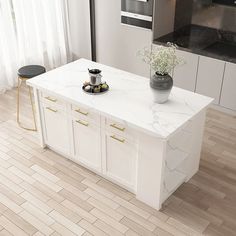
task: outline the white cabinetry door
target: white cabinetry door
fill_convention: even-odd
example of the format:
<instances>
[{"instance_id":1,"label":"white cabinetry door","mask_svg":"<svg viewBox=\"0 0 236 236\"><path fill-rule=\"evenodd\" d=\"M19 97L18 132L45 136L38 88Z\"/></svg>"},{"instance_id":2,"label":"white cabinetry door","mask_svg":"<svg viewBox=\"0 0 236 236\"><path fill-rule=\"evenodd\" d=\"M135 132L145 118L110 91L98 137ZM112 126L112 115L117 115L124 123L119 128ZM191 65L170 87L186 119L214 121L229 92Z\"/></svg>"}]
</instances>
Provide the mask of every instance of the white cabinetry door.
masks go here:
<instances>
[{"instance_id":1,"label":"white cabinetry door","mask_svg":"<svg viewBox=\"0 0 236 236\"><path fill-rule=\"evenodd\" d=\"M93 124L88 122L81 119L77 119L73 121L74 140L75 150L75 159L88 167L96 171L101 172L101 143L100 128Z\"/></svg>"},{"instance_id":2,"label":"white cabinetry door","mask_svg":"<svg viewBox=\"0 0 236 236\"><path fill-rule=\"evenodd\" d=\"M50 106L44 105L43 109L44 117L44 127L46 139L46 144L47 144L56 150L57 150L63 154L69 155L70 153L69 135L68 120L66 113L57 108Z\"/></svg>"},{"instance_id":3,"label":"white cabinetry door","mask_svg":"<svg viewBox=\"0 0 236 236\"><path fill-rule=\"evenodd\" d=\"M197 81L196 92L216 99L214 101L215 104L219 104L220 95L223 77L224 71L225 63L226 62L215 59L202 56L200 56L199 63Z\"/></svg>"},{"instance_id":4,"label":"white cabinetry door","mask_svg":"<svg viewBox=\"0 0 236 236\"><path fill-rule=\"evenodd\" d=\"M192 91L193 91L194 93L195 89L197 74L198 64L199 56L195 54L190 53L178 50L177 50L176 54L184 59L186 63L184 65L178 66L174 69L173 75L174 85L175 86Z\"/></svg>"},{"instance_id":5,"label":"white cabinetry door","mask_svg":"<svg viewBox=\"0 0 236 236\"><path fill-rule=\"evenodd\" d=\"M224 78L221 96L220 105L233 110L236 110L236 95L235 91L236 85L236 64L230 63L226 63Z\"/></svg>"},{"instance_id":6,"label":"white cabinetry door","mask_svg":"<svg viewBox=\"0 0 236 236\"><path fill-rule=\"evenodd\" d=\"M106 135L106 145L105 143L106 151L106 157L105 174L110 178L123 185L124 186L128 187L128 189L133 190L135 191L136 187L136 173L137 163L136 165L137 157L137 150L136 145L131 143L124 138L108 133Z\"/></svg>"}]
</instances>

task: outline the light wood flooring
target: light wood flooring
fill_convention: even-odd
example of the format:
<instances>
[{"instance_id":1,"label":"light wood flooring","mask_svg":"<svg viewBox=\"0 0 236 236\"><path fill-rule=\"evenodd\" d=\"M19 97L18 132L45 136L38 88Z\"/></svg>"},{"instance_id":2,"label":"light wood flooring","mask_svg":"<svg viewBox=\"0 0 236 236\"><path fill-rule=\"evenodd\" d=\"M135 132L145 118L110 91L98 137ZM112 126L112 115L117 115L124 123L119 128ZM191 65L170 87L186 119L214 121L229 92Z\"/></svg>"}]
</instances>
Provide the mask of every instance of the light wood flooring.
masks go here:
<instances>
[{"instance_id":1,"label":"light wood flooring","mask_svg":"<svg viewBox=\"0 0 236 236\"><path fill-rule=\"evenodd\" d=\"M227 236L236 235L236 117L231 116L211 109L208 112L199 172L187 183L183 184L165 203L161 211L157 211L136 200L134 195L53 152L46 149L41 149L38 145L36 132L29 132L19 128L16 123L16 91L12 90L0 96L0 235L54 235L81 235L85 236L94 235L125 235L129 236L142 235L178 236L185 235L206 235ZM22 98L23 121L30 124L30 109L25 89Z\"/></svg>"}]
</instances>

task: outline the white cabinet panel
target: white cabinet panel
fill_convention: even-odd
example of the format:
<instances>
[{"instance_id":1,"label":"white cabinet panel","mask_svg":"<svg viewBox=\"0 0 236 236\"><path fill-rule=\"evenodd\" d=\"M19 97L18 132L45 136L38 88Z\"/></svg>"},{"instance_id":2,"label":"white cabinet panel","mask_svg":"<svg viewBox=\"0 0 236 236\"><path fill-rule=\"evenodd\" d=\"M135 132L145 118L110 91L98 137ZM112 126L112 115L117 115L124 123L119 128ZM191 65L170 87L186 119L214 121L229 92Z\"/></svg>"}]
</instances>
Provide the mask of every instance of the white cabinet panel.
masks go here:
<instances>
[{"instance_id":1,"label":"white cabinet panel","mask_svg":"<svg viewBox=\"0 0 236 236\"><path fill-rule=\"evenodd\" d=\"M75 159L88 167L93 169L99 172L101 172L101 143L100 128L95 125L94 124L84 120L78 119L77 119L73 121L74 140L75 150Z\"/></svg>"},{"instance_id":2,"label":"white cabinet panel","mask_svg":"<svg viewBox=\"0 0 236 236\"><path fill-rule=\"evenodd\" d=\"M236 95L235 91L236 85L236 64L230 63L226 63L224 78L221 96L220 105L233 110L236 110Z\"/></svg>"},{"instance_id":3,"label":"white cabinet panel","mask_svg":"<svg viewBox=\"0 0 236 236\"><path fill-rule=\"evenodd\" d=\"M220 94L224 71L225 63L226 62L215 59L202 56L200 56L199 62L198 73L196 91L198 93L215 98L214 102L215 104L219 104Z\"/></svg>"},{"instance_id":4,"label":"white cabinet panel","mask_svg":"<svg viewBox=\"0 0 236 236\"><path fill-rule=\"evenodd\" d=\"M174 70L173 74L174 86L175 86L195 92L196 79L197 75L198 63L199 56L195 54L190 53L178 50L177 50L176 54L184 59L186 62L185 64L181 66L177 66Z\"/></svg>"},{"instance_id":5,"label":"white cabinet panel","mask_svg":"<svg viewBox=\"0 0 236 236\"><path fill-rule=\"evenodd\" d=\"M71 41L71 48L73 59L80 58L92 59L91 58L91 47L90 18L90 13L89 15L90 6L89 1L73 0L68 0L68 12Z\"/></svg>"},{"instance_id":6,"label":"white cabinet panel","mask_svg":"<svg viewBox=\"0 0 236 236\"><path fill-rule=\"evenodd\" d=\"M133 144L126 140L126 139L116 135L110 134L112 133L107 133L106 136L106 161L105 174L116 181L129 188L134 190L136 185L136 172L137 150L136 145Z\"/></svg>"},{"instance_id":7,"label":"white cabinet panel","mask_svg":"<svg viewBox=\"0 0 236 236\"><path fill-rule=\"evenodd\" d=\"M113 1L109 0L95 0L96 22L96 43L97 61L104 64L128 71L129 72L150 78L150 67L143 62L141 58L137 56L137 52L143 48L151 45L152 41L152 32L153 31L136 27L124 25L121 24L121 2L118 0Z\"/></svg>"},{"instance_id":8,"label":"white cabinet panel","mask_svg":"<svg viewBox=\"0 0 236 236\"><path fill-rule=\"evenodd\" d=\"M57 107L50 106L44 105L43 109L44 115L44 127L46 139L46 143L50 146L64 154L69 155L70 153L69 134L68 119L66 113L65 113L61 110L57 109Z\"/></svg>"}]
</instances>

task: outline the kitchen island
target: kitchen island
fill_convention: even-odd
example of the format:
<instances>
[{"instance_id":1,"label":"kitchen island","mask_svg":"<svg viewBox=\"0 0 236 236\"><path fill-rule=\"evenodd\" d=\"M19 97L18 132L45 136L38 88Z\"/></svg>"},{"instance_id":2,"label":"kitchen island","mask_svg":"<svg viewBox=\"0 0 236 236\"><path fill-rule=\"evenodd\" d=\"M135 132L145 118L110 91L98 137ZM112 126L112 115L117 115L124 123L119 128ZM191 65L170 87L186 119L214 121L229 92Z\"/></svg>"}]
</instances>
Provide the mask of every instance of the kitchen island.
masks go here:
<instances>
[{"instance_id":1,"label":"kitchen island","mask_svg":"<svg viewBox=\"0 0 236 236\"><path fill-rule=\"evenodd\" d=\"M168 102L164 104L157 104L153 102L153 97L148 78L142 77L84 59L76 61L29 80L27 84L33 87L35 99L41 146L50 148L55 151L136 194L136 198L159 210L163 203L182 183L187 181L198 171L206 109L213 99L174 87L172 91ZM88 95L82 91L83 83L89 80L88 69L95 68L102 70L103 79L111 87L107 93L100 95Z\"/></svg>"}]
</instances>

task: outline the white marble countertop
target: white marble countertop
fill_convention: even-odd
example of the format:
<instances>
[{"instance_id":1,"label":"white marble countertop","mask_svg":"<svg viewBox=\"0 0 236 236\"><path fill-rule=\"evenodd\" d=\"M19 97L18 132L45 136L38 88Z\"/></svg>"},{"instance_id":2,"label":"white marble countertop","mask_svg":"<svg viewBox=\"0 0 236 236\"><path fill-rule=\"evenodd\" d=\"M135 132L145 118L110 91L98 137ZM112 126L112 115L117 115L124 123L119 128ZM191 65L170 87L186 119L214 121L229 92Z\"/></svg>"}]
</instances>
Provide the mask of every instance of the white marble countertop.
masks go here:
<instances>
[{"instance_id":1,"label":"white marble countertop","mask_svg":"<svg viewBox=\"0 0 236 236\"><path fill-rule=\"evenodd\" d=\"M40 90L44 90L53 93L69 102L81 104L85 105L105 115L123 120L129 125L140 130L161 138L167 138L199 112L211 103L214 99L185 90L173 86L169 101L164 104L158 104L153 102L153 96L149 84L149 79L97 63L85 59L81 59L36 77L27 81L27 84ZM82 91L82 86L84 81L89 81L88 68L97 68L102 70L103 80L110 86L110 90L106 93L101 95L88 95Z\"/></svg>"}]
</instances>

